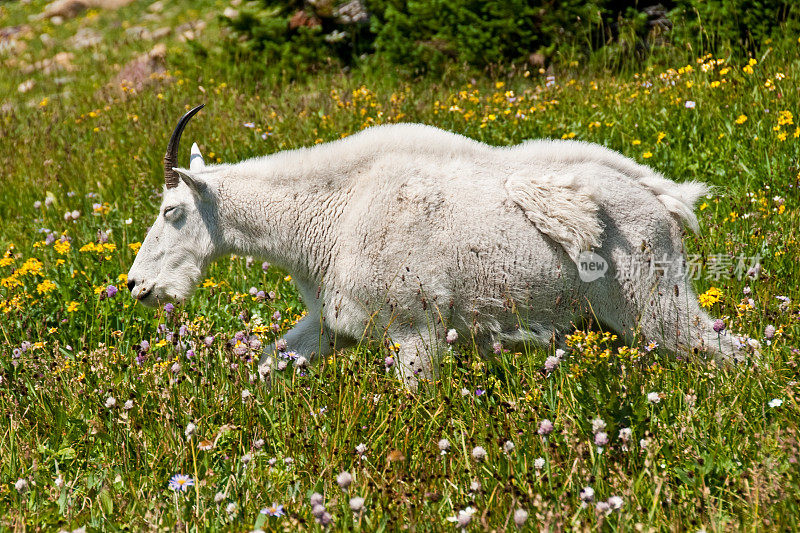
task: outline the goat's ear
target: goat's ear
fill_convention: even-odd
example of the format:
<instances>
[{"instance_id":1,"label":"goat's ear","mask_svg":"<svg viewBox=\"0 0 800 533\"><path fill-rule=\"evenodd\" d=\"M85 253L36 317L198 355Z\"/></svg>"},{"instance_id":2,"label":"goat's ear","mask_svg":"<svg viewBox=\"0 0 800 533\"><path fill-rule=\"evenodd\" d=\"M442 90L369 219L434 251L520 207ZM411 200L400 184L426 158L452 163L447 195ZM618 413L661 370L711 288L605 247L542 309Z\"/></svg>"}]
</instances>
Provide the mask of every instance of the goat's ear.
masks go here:
<instances>
[{"instance_id":1,"label":"goat's ear","mask_svg":"<svg viewBox=\"0 0 800 533\"><path fill-rule=\"evenodd\" d=\"M186 169L177 168L173 168L180 176L181 178L192 191L192 192L201 197L204 197L208 187L207 183L201 178Z\"/></svg>"},{"instance_id":2,"label":"goat's ear","mask_svg":"<svg viewBox=\"0 0 800 533\"><path fill-rule=\"evenodd\" d=\"M190 171L194 172L199 171L205 168L205 164L202 155L198 146L196 143L193 143L191 148L190 163Z\"/></svg>"}]
</instances>

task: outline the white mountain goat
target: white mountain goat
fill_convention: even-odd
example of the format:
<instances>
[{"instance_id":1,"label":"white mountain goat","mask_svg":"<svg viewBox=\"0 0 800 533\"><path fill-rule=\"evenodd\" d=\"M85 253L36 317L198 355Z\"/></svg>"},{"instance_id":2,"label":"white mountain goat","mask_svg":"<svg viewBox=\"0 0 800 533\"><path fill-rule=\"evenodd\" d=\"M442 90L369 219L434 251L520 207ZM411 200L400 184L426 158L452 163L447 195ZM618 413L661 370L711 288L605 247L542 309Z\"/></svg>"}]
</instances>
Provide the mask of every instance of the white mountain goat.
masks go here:
<instances>
[{"instance_id":1,"label":"white mountain goat","mask_svg":"<svg viewBox=\"0 0 800 533\"><path fill-rule=\"evenodd\" d=\"M497 148L425 125L402 124L373 127L341 140L230 164L205 166L197 146L193 144L189 170L175 168L181 132L200 106L185 114L172 134L165 157L165 188L160 213L147 235L127 278L132 296L146 305L189 298L211 261L230 253L262 257L292 274L309 313L284 337L286 348L310 359L353 344L367 335L386 335L399 345L397 371L409 387L437 375L437 358L450 328L488 352L498 343L511 348L527 343L560 345L575 325L589 319L618 333L627 342L643 338L673 352L708 352L719 360L735 360L736 341L714 331L711 319L700 309L685 268L680 222L696 231L698 226L692 206L708 189L698 182L676 183L608 148L583 142L542 140ZM266 350L260 364L273 366L274 345Z\"/></svg>"}]
</instances>

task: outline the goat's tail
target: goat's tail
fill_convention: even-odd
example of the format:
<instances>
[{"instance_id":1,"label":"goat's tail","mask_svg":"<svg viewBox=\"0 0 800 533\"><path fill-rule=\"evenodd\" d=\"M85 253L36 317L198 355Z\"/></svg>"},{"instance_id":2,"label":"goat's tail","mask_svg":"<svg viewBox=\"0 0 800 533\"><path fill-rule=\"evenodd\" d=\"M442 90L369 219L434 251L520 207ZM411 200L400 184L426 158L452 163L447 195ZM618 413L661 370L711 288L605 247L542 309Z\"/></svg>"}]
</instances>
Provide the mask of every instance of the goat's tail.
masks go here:
<instances>
[{"instance_id":1,"label":"goat's tail","mask_svg":"<svg viewBox=\"0 0 800 533\"><path fill-rule=\"evenodd\" d=\"M680 183L669 180L657 175L651 175L639 179L640 183L652 191L666 208L673 215L695 233L699 232L699 224L694 211L694 207L699 198L709 193L711 189L708 185L695 181L691 181Z\"/></svg>"}]
</instances>

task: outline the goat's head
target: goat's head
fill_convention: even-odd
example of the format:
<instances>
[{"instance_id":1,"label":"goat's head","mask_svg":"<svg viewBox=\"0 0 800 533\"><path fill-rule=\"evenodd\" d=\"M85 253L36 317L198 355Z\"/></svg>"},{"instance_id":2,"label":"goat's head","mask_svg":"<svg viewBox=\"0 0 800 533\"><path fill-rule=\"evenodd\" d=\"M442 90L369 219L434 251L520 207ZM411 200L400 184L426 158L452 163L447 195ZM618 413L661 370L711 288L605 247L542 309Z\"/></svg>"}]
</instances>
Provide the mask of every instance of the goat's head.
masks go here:
<instances>
[{"instance_id":1,"label":"goat's head","mask_svg":"<svg viewBox=\"0 0 800 533\"><path fill-rule=\"evenodd\" d=\"M198 146L193 143L189 171L177 168L177 151L182 132L191 117L204 106L200 105L184 115L173 132L164 158L165 184L163 199L157 218L149 230L128 274L128 286L133 297L149 307L168 301L182 301L189 297L202 277L207 266L215 256L218 243L215 196L212 183L202 176L204 165Z\"/></svg>"}]
</instances>

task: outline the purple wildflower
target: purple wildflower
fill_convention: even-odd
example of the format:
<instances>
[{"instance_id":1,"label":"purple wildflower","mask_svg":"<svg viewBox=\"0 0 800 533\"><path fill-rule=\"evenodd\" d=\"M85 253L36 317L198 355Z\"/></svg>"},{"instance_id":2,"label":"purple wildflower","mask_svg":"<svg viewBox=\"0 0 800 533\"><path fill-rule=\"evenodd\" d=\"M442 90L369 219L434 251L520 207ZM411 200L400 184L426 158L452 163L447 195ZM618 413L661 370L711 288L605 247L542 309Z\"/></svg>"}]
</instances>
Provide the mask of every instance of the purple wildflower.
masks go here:
<instances>
[{"instance_id":1,"label":"purple wildflower","mask_svg":"<svg viewBox=\"0 0 800 533\"><path fill-rule=\"evenodd\" d=\"M557 357L553 356L550 356L546 359L544 367L547 372L552 372L557 367L561 360Z\"/></svg>"},{"instance_id":2,"label":"purple wildflower","mask_svg":"<svg viewBox=\"0 0 800 533\"><path fill-rule=\"evenodd\" d=\"M179 492L184 492L188 490L188 487L194 485L194 481L190 476L182 474L177 474L171 478L168 484L168 488L174 491Z\"/></svg>"},{"instance_id":3,"label":"purple wildflower","mask_svg":"<svg viewBox=\"0 0 800 533\"><path fill-rule=\"evenodd\" d=\"M261 509L260 513L273 517L278 517L285 516L283 505L277 504L273 502L271 506Z\"/></svg>"},{"instance_id":4,"label":"purple wildflower","mask_svg":"<svg viewBox=\"0 0 800 533\"><path fill-rule=\"evenodd\" d=\"M723 320L721 319L716 319L713 324L713 330L719 334L720 333L724 330L725 330L725 324Z\"/></svg>"},{"instance_id":5,"label":"purple wildflower","mask_svg":"<svg viewBox=\"0 0 800 533\"><path fill-rule=\"evenodd\" d=\"M106 290L107 296L110 298L114 297L117 293L118 291L117 287L113 285L109 285Z\"/></svg>"}]
</instances>

